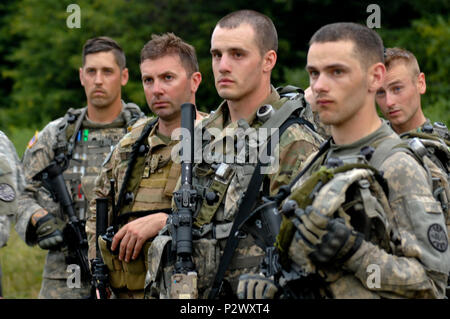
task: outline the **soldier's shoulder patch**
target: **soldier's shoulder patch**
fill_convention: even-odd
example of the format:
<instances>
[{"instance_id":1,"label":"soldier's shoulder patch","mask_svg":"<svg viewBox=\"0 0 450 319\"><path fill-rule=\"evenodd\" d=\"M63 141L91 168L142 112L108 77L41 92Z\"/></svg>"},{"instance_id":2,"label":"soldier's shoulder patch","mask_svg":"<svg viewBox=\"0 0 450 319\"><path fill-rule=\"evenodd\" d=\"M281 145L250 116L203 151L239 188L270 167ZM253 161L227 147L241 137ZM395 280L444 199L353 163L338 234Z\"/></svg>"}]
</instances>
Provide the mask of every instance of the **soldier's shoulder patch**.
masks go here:
<instances>
[{"instance_id":1,"label":"soldier's shoulder patch","mask_svg":"<svg viewBox=\"0 0 450 319\"><path fill-rule=\"evenodd\" d=\"M440 224L434 223L428 229L427 236L428 234L428 239L431 245L437 250L441 252L445 252L447 250L448 246L448 240L447 235L444 229Z\"/></svg>"},{"instance_id":2,"label":"soldier's shoulder patch","mask_svg":"<svg viewBox=\"0 0 450 319\"><path fill-rule=\"evenodd\" d=\"M39 132L40 131L36 130L34 135L30 140L27 145L27 149L30 149L34 146L38 139L38 134Z\"/></svg>"},{"instance_id":3,"label":"soldier's shoulder patch","mask_svg":"<svg viewBox=\"0 0 450 319\"><path fill-rule=\"evenodd\" d=\"M0 186L0 200L1 200L5 202L11 202L15 199L16 195L14 188L10 185L6 183L1 183Z\"/></svg>"}]
</instances>

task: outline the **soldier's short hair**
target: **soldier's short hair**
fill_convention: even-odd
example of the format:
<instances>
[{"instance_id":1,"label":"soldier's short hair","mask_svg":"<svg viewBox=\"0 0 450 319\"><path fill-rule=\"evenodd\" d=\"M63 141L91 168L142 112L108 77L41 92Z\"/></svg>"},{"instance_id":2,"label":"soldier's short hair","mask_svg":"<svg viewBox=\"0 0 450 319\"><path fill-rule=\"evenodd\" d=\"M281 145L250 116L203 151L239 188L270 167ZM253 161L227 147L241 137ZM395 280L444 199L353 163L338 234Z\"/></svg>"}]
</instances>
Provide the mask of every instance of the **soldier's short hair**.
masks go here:
<instances>
[{"instance_id":1,"label":"soldier's short hair","mask_svg":"<svg viewBox=\"0 0 450 319\"><path fill-rule=\"evenodd\" d=\"M255 39L260 51L261 55L263 55L270 50L278 51L278 38L277 31L272 20L268 16L253 10L240 10L228 14L218 21L217 26L223 28L234 29L245 23L250 25L253 29L255 33Z\"/></svg>"},{"instance_id":2,"label":"soldier's short hair","mask_svg":"<svg viewBox=\"0 0 450 319\"><path fill-rule=\"evenodd\" d=\"M384 63L384 48L382 39L375 31L361 24L346 22L341 22L339 23L333 23L324 26L314 33L309 42L310 47L314 43L319 43L343 41L352 41L354 44L354 51L362 66L369 67L369 66L379 62Z\"/></svg>"},{"instance_id":3,"label":"soldier's short hair","mask_svg":"<svg viewBox=\"0 0 450 319\"><path fill-rule=\"evenodd\" d=\"M178 55L189 77L195 72L199 72L199 68L195 48L191 45L187 43L173 33L165 33L161 35L152 34L150 41L145 44L141 51L140 59L141 63L147 59L153 60L161 58L168 55Z\"/></svg>"},{"instance_id":4,"label":"soldier's short hair","mask_svg":"<svg viewBox=\"0 0 450 319\"><path fill-rule=\"evenodd\" d=\"M114 55L117 64L122 71L126 66L126 58L123 50L120 46L116 41L109 37L103 36L92 38L87 40L83 47L82 54L82 62L83 66L85 65L86 57L89 54L112 51Z\"/></svg>"},{"instance_id":5,"label":"soldier's short hair","mask_svg":"<svg viewBox=\"0 0 450 319\"><path fill-rule=\"evenodd\" d=\"M393 66L399 62L403 62L408 68L411 72L413 77L419 76L420 72L420 68L417 60L413 53L407 50L402 48L395 47L393 48L387 48L385 51L385 65L388 72Z\"/></svg>"}]
</instances>

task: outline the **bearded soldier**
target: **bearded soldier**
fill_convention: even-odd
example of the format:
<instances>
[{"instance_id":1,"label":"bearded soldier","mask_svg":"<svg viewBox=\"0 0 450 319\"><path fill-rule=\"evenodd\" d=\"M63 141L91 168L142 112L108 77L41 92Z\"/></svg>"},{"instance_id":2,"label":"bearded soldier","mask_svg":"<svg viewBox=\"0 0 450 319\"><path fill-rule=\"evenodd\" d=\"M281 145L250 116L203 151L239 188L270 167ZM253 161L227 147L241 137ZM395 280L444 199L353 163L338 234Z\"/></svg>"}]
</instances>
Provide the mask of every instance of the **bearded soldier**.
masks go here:
<instances>
[{"instance_id":1,"label":"bearded soldier","mask_svg":"<svg viewBox=\"0 0 450 319\"><path fill-rule=\"evenodd\" d=\"M198 290L185 293L177 292L169 278L173 273L173 260L162 259L166 251L171 251L169 242L175 239L176 221L168 219L168 233L162 232L153 242L149 252L149 270L147 285L151 297L174 298L215 298L223 295L232 296L236 294L237 280L240 273L258 271L264 254L264 247L259 247L250 232L240 231L238 239L232 229L235 218L241 204L246 203L248 209L240 209L249 213L256 202L260 202L263 195L273 194L282 185L288 182L308 154L317 149L322 137L314 132L314 126L304 119L312 120L312 113L304 101L302 91L293 87L276 89L271 84L271 72L277 61L277 33L272 21L267 16L251 10L242 10L227 15L218 22L212 34L211 45L212 65L217 92L224 100L216 111L196 127L203 132L202 159L195 164L193 170L193 186L199 195L192 229L193 261L198 277ZM260 132L279 132L280 137L270 141L278 147L272 154L275 158L269 171L258 170L254 178L262 180L264 176L265 183L250 183L258 161L252 152L256 145L265 145L266 140L256 141L256 131ZM242 196L251 189L255 190L255 198L248 200ZM232 257L230 262L221 262L221 256ZM231 239L230 249L224 250L225 244ZM279 127L291 120L283 131ZM225 276L219 269L225 269Z\"/></svg>"},{"instance_id":2,"label":"bearded soldier","mask_svg":"<svg viewBox=\"0 0 450 319\"><path fill-rule=\"evenodd\" d=\"M152 39L141 49L141 74L144 91L149 108L158 117L142 119L135 124L130 132L124 137L104 164L94 190L95 197L109 197L111 190L111 179L115 180L114 187L115 198L110 200L110 224L117 232L112 240L110 249L106 248L104 241L101 245L101 252L103 259L109 270L109 285L116 298L144 298L144 283L146 274L147 252L150 241L166 223L167 217L170 213L172 194L180 173L180 164L172 161L172 150L178 141L171 139L172 132L181 125L181 105L187 102L195 104L195 94L202 80L194 48L172 33L167 33L162 35L152 35ZM87 227L90 240L91 256L94 252L95 240L96 203L94 199L91 203L92 214ZM206 114L197 111L198 121ZM111 211L113 205L116 211Z\"/></svg>"},{"instance_id":3,"label":"bearded soldier","mask_svg":"<svg viewBox=\"0 0 450 319\"><path fill-rule=\"evenodd\" d=\"M125 103L121 98L121 87L126 85L129 77L124 52L114 40L107 37L90 38L85 44L82 53L82 66L79 70L80 81L85 90L88 105L80 109L69 109L65 116L49 123L44 129L33 137L24 153L23 162L26 181L25 191L19 202L19 213L16 230L29 246L37 244L42 248L49 250L44 268L43 277L39 298L82 298L89 294L89 280L80 280L76 270L80 259L87 259L87 250L77 255L77 260L68 257L73 253L68 247L66 232L68 221L72 223L77 220L79 239L85 242L84 223L89 214L88 203L92 196L95 178L99 172L99 168L105 157L119 140L136 121L144 115L138 106L132 103ZM53 176L54 168L62 170L65 183L70 196L64 200L74 203L68 207L62 207L64 199L64 186L56 191L47 176ZM68 218L64 211L73 207L74 216Z\"/></svg>"}]
</instances>

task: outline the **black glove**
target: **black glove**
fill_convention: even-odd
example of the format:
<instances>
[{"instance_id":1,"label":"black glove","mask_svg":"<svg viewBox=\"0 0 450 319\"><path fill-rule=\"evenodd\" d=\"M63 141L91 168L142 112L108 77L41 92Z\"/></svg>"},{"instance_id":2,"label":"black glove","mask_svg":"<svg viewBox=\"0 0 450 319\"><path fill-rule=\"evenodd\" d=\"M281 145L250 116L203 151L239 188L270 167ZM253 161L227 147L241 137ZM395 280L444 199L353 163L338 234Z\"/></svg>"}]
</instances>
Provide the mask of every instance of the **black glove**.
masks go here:
<instances>
[{"instance_id":1,"label":"black glove","mask_svg":"<svg viewBox=\"0 0 450 319\"><path fill-rule=\"evenodd\" d=\"M239 277L239 281L237 290L237 294L239 299L273 299L278 289L276 285L273 280L267 278L261 275L251 274L244 274Z\"/></svg>"},{"instance_id":2,"label":"black glove","mask_svg":"<svg viewBox=\"0 0 450 319\"><path fill-rule=\"evenodd\" d=\"M347 226L342 218L337 218L331 219L320 213L310 206L305 211L298 209L294 212L297 218L293 221L297 228L296 235L296 240L302 239L310 249L308 256L312 262L318 264L343 263L353 255L361 245L363 240L363 235Z\"/></svg>"},{"instance_id":3,"label":"black glove","mask_svg":"<svg viewBox=\"0 0 450 319\"><path fill-rule=\"evenodd\" d=\"M63 235L64 223L53 215L49 213L37 220L36 225L36 232L38 245L43 249L55 249L60 247L63 240Z\"/></svg>"}]
</instances>

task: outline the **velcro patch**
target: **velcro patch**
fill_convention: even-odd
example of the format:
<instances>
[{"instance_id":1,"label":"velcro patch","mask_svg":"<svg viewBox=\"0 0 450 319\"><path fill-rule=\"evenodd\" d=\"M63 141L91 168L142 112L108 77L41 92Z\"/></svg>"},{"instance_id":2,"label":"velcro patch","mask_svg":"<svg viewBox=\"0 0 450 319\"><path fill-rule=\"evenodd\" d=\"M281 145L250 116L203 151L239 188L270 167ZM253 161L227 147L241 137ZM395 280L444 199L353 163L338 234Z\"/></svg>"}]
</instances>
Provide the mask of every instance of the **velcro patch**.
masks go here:
<instances>
[{"instance_id":1,"label":"velcro patch","mask_svg":"<svg viewBox=\"0 0 450 319\"><path fill-rule=\"evenodd\" d=\"M439 224L434 223L430 226L427 233L429 241L433 247L437 250L441 252L445 252L447 250L448 246L448 240L447 235L443 227Z\"/></svg>"},{"instance_id":2,"label":"velcro patch","mask_svg":"<svg viewBox=\"0 0 450 319\"><path fill-rule=\"evenodd\" d=\"M6 183L1 183L0 186L0 200L4 201L5 202L11 202L15 199L16 195L15 191L13 188L13 187Z\"/></svg>"}]
</instances>

